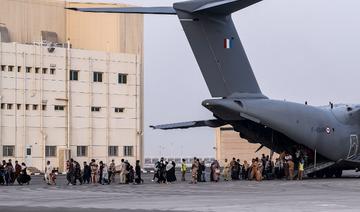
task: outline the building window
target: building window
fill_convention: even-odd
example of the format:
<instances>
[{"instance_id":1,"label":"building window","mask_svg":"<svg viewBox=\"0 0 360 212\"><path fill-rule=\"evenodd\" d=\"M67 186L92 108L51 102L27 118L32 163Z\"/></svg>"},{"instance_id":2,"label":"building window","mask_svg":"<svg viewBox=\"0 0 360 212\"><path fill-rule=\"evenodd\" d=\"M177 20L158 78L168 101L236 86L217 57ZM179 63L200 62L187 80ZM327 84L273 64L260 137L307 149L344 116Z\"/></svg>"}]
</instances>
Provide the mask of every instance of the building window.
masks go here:
<instances>
[{"instance_id":1,"label":"building window","mask_svg":"<svg viewBox=\"0 0 360 212\"><path fill-rule=\"evenodd\" d=\"M53 75L55 74L56 69L55 68L51 68L50 70L50 74Z\"/></svg>"},{"instance_id":2,"label":"building window","mask_svg":"<svg viewBox=\"0 0 360 212\"><path fill-rule=\"evenodd\" d=\"M55 111L64 111L65 106L61 105L55 105L54 108Z\"/></svg>"},{"instance_id":3,"label":"building window","mask_svg":"<svg viewBox=\"0 0 360 212\"><path fill-rule=\"evenodd\" d=\"M6 65L1 65L1 71L5 71L6 67Z\"/></svg>"},{"instance_id":4,"label":"building window","mask_svg":"<svg viewBox=\"0 0 360 212\"><path fill-rule=\"evenodd\" d=\"M36 104L33 105L33 110L37 110L38 109L38 105Z\"/></svg>"},{"instance_id":5,"label":"building window","mask_svg":"<svg viewBox=\"0 0 360 212\"><path fill-rule=\"evenodd\" d=\"M40 68L38 67L35 68L35 73L38 74L40 70Z\"/></svg>"},{"instance_id":6,"label":"building window","mask_svg":"<svg viewBox=\"0 0 360 212\"><path fill-rule=\"evenodd\" d=\"M9 72L13 72L14 66L8 66L8 70Z\"/></svg>"},{"instance_id":7,"label":"building window","mask_svg":"<svg viewBox=\"0 0 360 212\"><path fill-rule=\"evenodd\" d=\"M42 105L42 110L45 111L47 107L47 105Z\"/></svg>"},{"instance_id":8,"label":"building window","mask_svg":"<svg viewBox=\"0 0 360 212\"><path fill-rule=\"evenodd\" d=\"M102 72L94 72L93 75L93 82L102 82L102 78L103 74Z\"/></svg>"},{"instance_id":9,"label":"building window","mask_svg":"<svg viewBox=\"0 0 360 212\"><path fill-rule=\"evenodd\" d=\"M45 149L45 156L48 157L56 157L56 151L57 147L55 146L46 146Z\"/></svg>"},{"instance_id":10,"label":"building window","mask_svg":"<svg viewBox=\"0 0 360 212\"><path fill-rule=\"evenodd\" d=\"M17 110L20 110L21 108L21 104L17 104Z\"/></svg>"},{"instance_id":11,"label":"building window","mask_svg":"<svg viewBox=\"0 0 360 212\"><path fill-rule=\"evenodd\" d=\"M32 152L31 148L26 148L26 156L31 156Z\"/></svg>"},{"instance_id":12,"label":"building window","mask_svg":"<svg viewBox=\"0 0 360 212\"><path fill-rule=\"evenodd\" d=\"M12 109L13 105L14 104L7 104L7 109L10 110Z\"/></svg>"},{"instance_id":13,"label":"building window","mask_svg":"<svg viewBox=\"0 0 360 212\"><path fill-rule=\"evenodd\" d=\"M118 156L118 146L109 146L108 149L108 155L111 156Z\"/></svg>"},{"instance_id":14,"label":"building window","mask_svg":"<svg viewBox=\"0 0 360 212\"><path fill-rule=\"evenodd\" d=\"M26 73L31 73L31 69L33 68L29 67L26 67Z\"/></svg>"},{"instance_id":15,"label":"building window","mask_svg":"<svg viewBox=\"0 0 360 212\"><path fill-rule=\"evenodd\" d=\"M14 157L15 155L14 156L15 150L15 146L5 146L4 144L3 149L3 157Z\"/></svg>"},{"instance_id":16,"label":"building window","mask_svg":"<svg viewBox=\"0 0 360 212\"><path fill-rule=\"evenodd\" d=\"M21 72L21 66L18 66L17 68L17 72Z\"/></svg>"},{"instance_id":17,"label":"building window","mask_svg":"<svg viewBox=\"0 0 360 212\"><path fill-rule=\"evenodd\" d=\"M124 146L124 156L130 157L128 156L133 156L133 146Z\"/></svg>"},{"instance_id":18,"label":"building window","mask_svg":"<svg viewBox=\"0 0 360 212\"><path fill-rule=\"evenodd\" d=\"M3 109L5 109L5 103L1 103L1 104L0 108Z\"/></svg>"},{"instance_id":19,"label":"building window","mask_svg":"<svg viewBox=\"0 0 360 212\"><path fill-rule=\"evenodd\" d=\"M86 157L87 155L87 146L77 146L77 156L80 157Z\"/></svg>"},{"instance_id":20,"label":"building window","mask_svg":"<svg viewBox=\"0 0 360 212\"><path fill-rule=\"evenodd\" d=\"M77 70L70 70L70 80L73 81L78 81L78 77L79 71Z\"/></svg>"},{"instance_id":21,"label":"building window","mask_svg":"<svg viewBox=\"0 0 360 212\"><path fill-rule=\"evenodd\" d=\"M26 110L29 110L29 104L26 104L25 107Z\"/></svg>"},{"instance_id":22,"label":"building window","mask_svg":"<svg viewBox=\"0 0 360 212\"><path fill-rule=\"evenodd\" d=\"M94 112L100 112L101 108L102 107L91 107L91 111Z\"/></svg>"},{"instance_id":23,"label":"building window","mask_svg":"<svg viewBox=\"0 0 360 212\"><path fill-rule=\"evenodd\" d=\"M119 73L118 76L118 83L121 84L127 84L127 74L125 74Z\"/></svg>"},{"instance_id":24,"label":"building window","mask_svg":"<svg viewBox=\"0 0 360 212\"><path fill-rule=\"evenodd\" d=\"M115 113L123 113L125 109L123 108L115 108Z\"/></svg>"},{"instance_id":25,"label":"building window","mask_svg":"<svg viewBox=\"0 0 360 212\"><path fill-rule=\"evenodd\" d=\"M42 68L42 73L45 74L46 74L48 69L46 68Z\"/></svg>"}]
</instances>

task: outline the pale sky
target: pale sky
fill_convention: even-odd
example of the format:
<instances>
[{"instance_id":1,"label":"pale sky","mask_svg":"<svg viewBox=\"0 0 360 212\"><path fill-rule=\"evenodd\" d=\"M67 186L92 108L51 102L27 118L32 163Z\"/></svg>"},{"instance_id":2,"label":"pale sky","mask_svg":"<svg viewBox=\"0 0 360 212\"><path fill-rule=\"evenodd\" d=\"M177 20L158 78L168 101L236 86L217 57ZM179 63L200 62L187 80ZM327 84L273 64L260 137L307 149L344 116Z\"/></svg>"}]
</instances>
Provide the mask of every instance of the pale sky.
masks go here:
<instances>
[{"instance_id":1,"label":"pale sky","mask_svg":"<svg viewBox=\"0 0 360 212\"><path fill-rule=\"evenodd\" d=\"M233 18L255 74L263 93L272 99L284 99L288 101L301 102L307 101L312 105L324 105L331 101L337 103L360 103L360 40L360 0L354 0L314 0L264 0L264 1L234 14ZM186 130L162 131L155 131L148 128L149 125L212 118L212 114L200 105L203 99L211 98L207 88L179 22L175 16L145 15L145 157L162 155L175 157L190 156L214 156L215 134L213 129L205 128ZM109 2L128 3L141 6L169 6L176 1L166 0L123 0L119 1L89 0L83 0L87 2Z\"/></svg>"}]
</instances>

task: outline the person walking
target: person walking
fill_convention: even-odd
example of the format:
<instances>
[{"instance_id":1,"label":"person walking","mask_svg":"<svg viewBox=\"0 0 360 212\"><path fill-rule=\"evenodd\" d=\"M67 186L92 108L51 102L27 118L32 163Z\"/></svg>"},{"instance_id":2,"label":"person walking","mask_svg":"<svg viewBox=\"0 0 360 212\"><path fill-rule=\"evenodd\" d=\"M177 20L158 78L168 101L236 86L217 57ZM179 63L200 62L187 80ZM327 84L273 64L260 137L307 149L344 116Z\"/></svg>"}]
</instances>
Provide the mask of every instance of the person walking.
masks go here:
<instances>
[{"instance_id":1,"label":"person walking","mask_svg":"<svg viewBox=\"0 0 360 212\"><path fill-rule=\"evenodd\" d=\"M205 160L202 160L200 164L200 168L202 172L200 173L202 173L201 178L201 182L206 182L206 171Z\"/></svg>"},{"instance_id":2,"label":"person walking","mask_svg":"<svg viewBox=\"0 0 360 212\"><path fill-rule=\"evenodd\" d=\"M53 168L49 160L48 162L47 160L47 164L45 168L45 177L44 175L45 180L48 185L52 185L53 183L52 178L52 174Z\"/></svg>"},{"instance_id":3,"label":"person walking","mask_svg":"<svg viewBox=\"0 0 360 212\"><path fill-rule=\"evenodd\" d=\"M185 161L187 160L183 159L182 158L181 171L182 176L181 181L186 181L185 177L187 170L187 166Z\"/></svg>"},{"instance_id":4,"label":"person walking","mask_svg":"<svg viewBox=\"0 0 360 212\"><path fill-rule=\"evenodd\" d=\"M230 164L227 159L225 159L225 163L223 173L224 181L229 181Z\"/></svg>"},{"instance_id":5,"label":"person walking","mask_svg":"<svg viewBox=\"0 0 360 212\"><path fill-rule=\"evenodd\" d=\"M115 163L114 159L113 159L109 166L109 171L108 169L109 175L109 180L108 178L109 183L115 183L115 181L116 167Z\"/></svg>"},{"instance_id":6,"label":"person walking","mask_svg":"<svg viewBox=\"0 0 360 212\"><path fill-rule=\"evenodd\" d=\"M244 162L242 168L242 179L245 180L250 179L248 178L249 174L249 165L247 161L248 160L244 160Z\"/></svg>"},{"instance_id":7,"label":"person walking","mask_svg":"<svg viewBox=\"0 0 360 212\"><path fill-rule=\"evenodd\" d=\"M30 174L29 176L27 173L27 167L25 163L22 163L21 166L21 170L20 175L17 179L19 185L27 184L28 186L31 180Z\"/></svg>"},{"instance_id":8,"label":"person walking","mask_svg":"<svg viewBox=\"0 0 360 212\"><path fill-rule=\"evenodd\" d=\"M219 163L216 159L212 164L211 166L212 172L213 177L212 177L214 182L218 182L220 177L221 172Z\"/></svg>"},{"instance_id":9,"label":"person walking","mask_svg":"<svg viewBox=\"0 0 360 212\"><path fill-rule=\"evenodd\" d=\"M294 173L295 165L292 159L289 159L288 163L289 175L289 180L293 180L294 178Z\"/></svg>"},{"instance_id":10,"label":"person walking","mask_svg":"<svg viewBox=\"0 0 360 212\"><path fill-rule=\"evenodd\" d=\"M83 163L84 168L83 169L83 183L85 183L89 184L91 181L91 168L87 163L85 160Z\"/></svg>"},{"instance_id":11,"label":"person walking","mask_svg":"<svg viewBox=\"0 0 360 212\"><path fill-rule=\"evenodd\" d=\"M102 167L102 173L101 177L102 175L101 183L102 185L106 184L110 184L109 177L109 171L108 167L104 162L102 165L103 169Z\"/></svg>"},{"instance_id":12,"label":"person walking","mask_svg":"<svg viewBox=\"0 0 360 212\"><path fill-rule=\"evenodd\" d=\"M120 184L125 184L126 182L126 175L127 173L125 160L123 159L121 159L120 170Z\"/></svg>"},{"instance_id":13,"label":"person walking","mask_svg":"<svg viewBox=\"0 0 360 212\"><path fill-rule=\"evenodd\" d=\"M92 159L90 164L91 172L91 180L92 184L96 184L97 180L98 165L96 163L95 159Z\"/></svg>"},{"instance_id":14,"label":"person walking","mask_svg":"<svg viewBox=\"0 0 360 212\"><path fill-rule=\"evenodd\" d=\"M15 161L15 170L14 181L19 177L21 170L21 165L17 162L19 161Z\"/></svg>"},{"instance_id":15,"label":"person walking","mask_svg":"<svg viewBox=\"0 0 360 212\"><path fill-rule=\"evenodd\" d=\"M198 173L199 165L196 157L194 157L194 158L191 169L192 176L192 180L191 182L192 184L196 184L197 183Z\"/></svg>"},{"instance_id":16,"label":"person walking","mask_svg":"<svg viewBox=\"0 0 360 212\"><path fill-rule=\"evenodd\" d=\"M3 185L5 184L5 173L6 161L4 160L3 160L1 165L0 163L0 184Z\"/></svg>"},{"instance_id":17,"label":"person walking","mask_svg":"<svg viewBox=\"0 0 360 212\"><path fill-rule=\"evenodd\" d=\"M74 175L74 185L76 185L77 181L78 180L81 186L83 182L83 178L81 172L81 168L80 164L76 161L74 161L74 170L75 168Z\"/></svg>"},{"instance_id":18,"label":"person walking","mask_svg":"<svg viewBox=\"0 0 360 212\"><path fill-rule=\"evenodd\" d=\"M12 185L13 184L13 180L12 179L14 174L13 173L14 171L13 166L11 162L11 160L10 158L6 164L5 169L5 182L7 186L10 185Z\"/></svg>"},{"instance_id":19,"label":"person walking","mask_svg":"<svg viewBox=\"0 0 360 212\"><path fill-rule=\"evenodd\" d=\"M167 182L170 183L175 182L177 180L176 177L175 171L176 163L173 161L171 161L170 164L170 168L167 172Z\"/></svg>"},{"instance_id":20,"label":"person walking","mask_svg":"<svg viewBox=\"0 0 360 212\"><path fill-rule=\"evenodd\" d=\"M144 182L141 177L141 171L140 160L138 160L136 161L135 172L136 176L135 183L138 184L142 184Z\"/></svg>"}]
</instances>

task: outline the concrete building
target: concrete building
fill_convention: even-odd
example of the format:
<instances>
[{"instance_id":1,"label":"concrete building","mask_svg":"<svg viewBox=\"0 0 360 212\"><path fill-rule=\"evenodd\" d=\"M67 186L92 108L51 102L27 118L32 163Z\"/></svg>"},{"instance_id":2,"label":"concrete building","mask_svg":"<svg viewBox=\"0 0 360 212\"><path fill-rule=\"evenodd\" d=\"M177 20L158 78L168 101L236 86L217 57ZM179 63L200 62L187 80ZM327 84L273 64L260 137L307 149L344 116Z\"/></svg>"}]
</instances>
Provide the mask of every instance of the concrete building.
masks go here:
<instances>
[{"instance_id":1,"label":"concrete building","mask_svg":"<svg viewBox=\"0 0 360 212\"><path fill-rule=\"evenodd\" d=\"M132 164L137 159L143 160L143 16L139 15L99 14L78 13L73 11L66 11L64 7L81 6L126 6L116 5L69 3L53 0L0 0L0 66L0 159L12 159L26 162L30 166L43 170L48 159L63 172L66 159L71 157L80 162L88 161L92 158L108 162L112 159L118 161L122 158L128 159Z\"/></svg>"},{"instance_id":2,"label":"concrete building","mask_svg":"<svg viewBox=\"0 0 360 212\"><path fill-rule=\"evenodd\" d=\"M250 164L252 159L257 157L261 158L262 154L270 155L270 149L265 147L257 152L256 151L260 146L260 144L250 144L247 140L240 138L239 133L234 131L231 126L224 126L226 127L216 128L216 159L222 163L220 164L224 164L224 160L226 159L230 160L234 157L241 160L241 164L246 159ZM277 157L276 153L273 158Z\"/></svg>"}]
</instances>

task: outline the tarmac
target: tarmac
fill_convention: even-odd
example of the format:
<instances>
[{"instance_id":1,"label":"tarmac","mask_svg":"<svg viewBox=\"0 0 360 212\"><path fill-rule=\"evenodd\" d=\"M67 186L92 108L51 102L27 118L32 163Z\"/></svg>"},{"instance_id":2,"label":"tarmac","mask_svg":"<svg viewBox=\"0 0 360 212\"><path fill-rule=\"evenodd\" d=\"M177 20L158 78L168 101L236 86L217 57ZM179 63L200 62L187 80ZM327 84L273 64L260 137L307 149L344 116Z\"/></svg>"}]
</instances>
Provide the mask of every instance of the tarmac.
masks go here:
<instances>
[{"instance_id":1,"label":"tarmac","mask_svg":"<svg viewBox=\"0 0 360 212\"><path fill-rule=\"evenodd\" d=\"M170 211L194 211L198 212L209 211L229 212L238 211L322 211L360 211L360 174L348 170L341 179L308 179L301 181L276 180L259 182L251 181L236 181L213 183L207 182L194 185L184 182L179 182L172 184L158 184L151 182L151 175L146 175L144 185L121 185L117 184L107 185L90 185L66 186L64 176L59 176L56 186L47 186L40 176L34 176L30 185L26 186L0 186L0 212L16 212L20 211L37 212L47 211L58 212L108 212L119 211L123 212Z\"/></svg>"}]
</instances>

